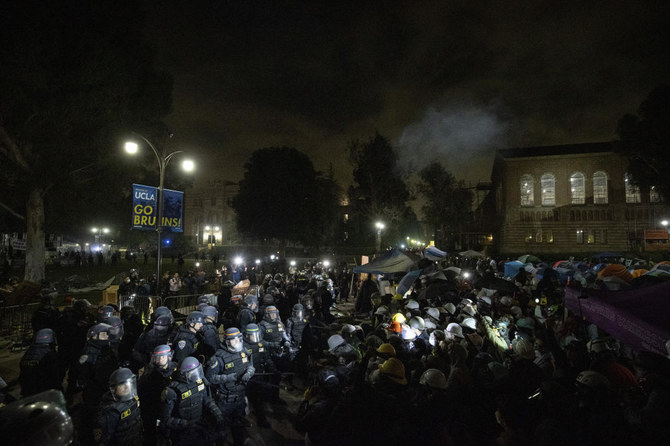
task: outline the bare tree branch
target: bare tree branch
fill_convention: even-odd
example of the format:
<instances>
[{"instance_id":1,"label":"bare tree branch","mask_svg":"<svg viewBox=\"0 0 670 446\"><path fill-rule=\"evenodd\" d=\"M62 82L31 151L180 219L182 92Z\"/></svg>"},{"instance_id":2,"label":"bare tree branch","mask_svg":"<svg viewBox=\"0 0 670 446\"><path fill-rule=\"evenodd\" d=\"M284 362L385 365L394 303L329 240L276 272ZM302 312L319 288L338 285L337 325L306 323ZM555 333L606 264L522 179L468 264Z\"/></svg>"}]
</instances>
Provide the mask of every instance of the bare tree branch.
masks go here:
<instances>
[{"instance_id":1,"label":"bare tree branch","mask_svg":"<svg viewBox=\"0 0 670 446\"><path fill-rule=\"evenodd\" d=\"M22 215L15 211L7 205L1 202L0 201L0 206L12 215L19 219L23 221L25 221L25 216Z\"/></svg>"},{"instance_id":2,"label":"bare tree branch","mask_svg":"<svg viewBox=\"0 0 670 446\"><path fill-rule=\"evenodd\" d=\"M18 165L27 173L32 173L32 169L23 156L18 146L7 133L4 127L0 125L0 153L16 163Z\"/></svg>"}]
</instances>

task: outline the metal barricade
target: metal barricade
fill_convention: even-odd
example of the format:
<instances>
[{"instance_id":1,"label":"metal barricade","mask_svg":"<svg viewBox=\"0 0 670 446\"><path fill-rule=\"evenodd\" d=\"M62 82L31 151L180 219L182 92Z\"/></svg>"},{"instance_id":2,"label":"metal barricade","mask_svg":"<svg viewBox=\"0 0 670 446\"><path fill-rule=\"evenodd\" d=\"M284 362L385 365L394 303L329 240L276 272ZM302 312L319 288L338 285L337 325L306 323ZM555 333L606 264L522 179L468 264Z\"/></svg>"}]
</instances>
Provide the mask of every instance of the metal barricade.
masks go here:
<instances>
[{"instance_id":1,"label":"metal barricade","mask_svg":"<svg viewBox=\"0 0 670 446\"><path fill-rule=\"evenodd\" d=\"M117 304L120 309L126 306L132 307L139 316L145 325L149 323L151 315L156 308L162 305L162 298L159 296L148 296L133 294L128 295L118 296Z\"/></svg>"},{"instance_id":2,"label":"metal barricade","mask_svg":"<svg viewBox=\"0 0 670 446\"><path fill-rule=\"evenodd\" d=\"M164 299L163 305L170 309L177 321L184 320L190 312L197 310L198 298L202 294L196 294L192 295L185 295L169 296Z\"/></svg>"},{"instance_id":3,"label":"metal barricade","mask_svg":"<svg viewBox=\"0 0 670 446\"><path fill-rule=\"evenodd\" d=\"M31 344L32 337L32 325L31 323L33 314L40 306L39 302L0 307L0 337L12 342L13 349L20 349Z\"/></svg>"}]
</instances>

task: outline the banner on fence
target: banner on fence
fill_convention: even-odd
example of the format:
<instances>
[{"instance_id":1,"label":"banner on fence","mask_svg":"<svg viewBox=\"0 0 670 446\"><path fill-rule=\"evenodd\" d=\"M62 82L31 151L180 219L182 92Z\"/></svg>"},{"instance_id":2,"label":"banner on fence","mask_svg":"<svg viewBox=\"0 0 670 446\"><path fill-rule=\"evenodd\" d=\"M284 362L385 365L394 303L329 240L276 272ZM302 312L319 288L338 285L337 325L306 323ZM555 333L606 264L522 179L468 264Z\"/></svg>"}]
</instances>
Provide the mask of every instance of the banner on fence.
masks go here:
<instances>
[{"instance_id":1,"label":"banner on fence","mask_svg":"<svg viewBox=\"0 0 670 446\"><path fill-rule=\"evenodd\" d=\"M133 184L133 199L132 222L132 228L138 230L155 230L158 211L157 207L158 199L158 189L155 187L136 184ZM163 191L163 231L179 232L183 232L183 192L165 189Z\"/></svg>"}]
</instances>

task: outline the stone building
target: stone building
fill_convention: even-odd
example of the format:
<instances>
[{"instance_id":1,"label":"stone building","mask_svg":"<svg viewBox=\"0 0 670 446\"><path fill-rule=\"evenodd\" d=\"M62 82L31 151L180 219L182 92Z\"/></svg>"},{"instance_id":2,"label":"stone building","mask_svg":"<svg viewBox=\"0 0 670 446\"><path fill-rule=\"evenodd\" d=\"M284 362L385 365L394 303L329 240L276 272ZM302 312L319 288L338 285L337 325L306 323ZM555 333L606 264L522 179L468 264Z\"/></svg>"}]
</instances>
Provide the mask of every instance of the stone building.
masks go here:
<instances>
[{"instance_id":1,"label":"stone building","mask_svg":"<svg viewBox=\"0 0 670 446\"><path fill-rule=\"evenodd\" d=\"M627 160L613 151L615 142L596 143L507 149L497 150L492 172L492 198L489 202L496 209L491 211L496 217L492 221L493 242L500 255L532 253L587 255L603 251L636 252L668 249L667 220L670 216L668 209L654 190L643 190L628 181L626 170Z\"/></svg>"},{"instance_id":2,"label":"stone building","mask_svg":"<svg viewBox=\"0 0 670 446\"><path fill-rule=\"evenodd\" d=\"M204 187L197 187L189 188L185 193L184 216L184 235L195 238L196 245L200 247L209 247L234 244L238 242L238 233L236 228L235 213L232 207L232 200L239 191L239 184L229 181L216 180L207 182Z\"/></svg>"}]
</instances>

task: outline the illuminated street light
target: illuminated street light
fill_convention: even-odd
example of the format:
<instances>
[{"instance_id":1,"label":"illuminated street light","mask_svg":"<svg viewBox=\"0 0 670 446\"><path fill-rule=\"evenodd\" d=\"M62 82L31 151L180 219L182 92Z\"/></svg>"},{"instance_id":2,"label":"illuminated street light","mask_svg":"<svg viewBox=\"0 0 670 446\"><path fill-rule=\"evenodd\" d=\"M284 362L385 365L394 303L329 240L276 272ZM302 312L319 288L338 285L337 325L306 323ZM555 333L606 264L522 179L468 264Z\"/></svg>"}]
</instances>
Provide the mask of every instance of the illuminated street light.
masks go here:
<instances>
[{"instance_id":1,"label":"illuminated street light","mask_svg":"<svg viewBox=\"0 0 670 446\"><path fill-rule=\"evenodd\" d=\"M323 266L326 268L327 268L331 265L330 264L329 260L324 260L323 262Z\"/></svg>"},{"instance_id":2,"label":"illuminated street light","mask_svg":"<svg viewBox=\"0 0 670 446\"><path fill-rule=\"evenodd\" d=\"M256 259L255 262L256 265L260 265L261 261L260 259Z\"/></svg>"},{"instance_id":3,"label":"illuminated street light","mask_svg":"<svg viewBox=\"0 0 670 446\"><path fill-rule=\"evenodd\" d=\"M377 221L375 224L376 230L377 228L376 237L376 251L377 253L381 252L381 233L384 228L385 228L385 224L381 221Z\"/></svg>"},{"instance_id":4,"label":"illuminated street light","mask_svg":"<svg viewBox=\"0 0 670 446\"><path fill-rule=\"evenodd\" d=\"M238 266L242 264L243 262L243 258L239 256L236 256L233 261L234 265Z\"/></svg>"},{"instance_id":5,"label":"illuminated street light","mask_svg":"<svg viewBox=\"0 0 670 446\"><path fill-rule=\"evenodd\" d=\"M296 266L296 262L295 260L291 260L290 262L290 266Z\"/></svg>"},{"instance_id":6,"label":"illuminated street light","mask_svg":"<svg viewBox=\"0 0 670 446\"><path fill-rule=\"evenodd\" d=\"M158 206L158 214L156 222L157 244L157 275L158 279L157 286L157 294L160 295L161 277L161 251L162 247L161 236L163 224L163 194L165 170L171 159L175 155L184 151L175 151L167 154L164 145L160 153L152 143L146 138L139 134L133 133L145 142L153 152L158 162L159 168ZM136 154L140 148L136 141L127 141L124 146L126 152L132 155ZM182 167L185 171L190 172L194 170L195 166L194 161L186 159L182 163Z\"/></svg>"},{"instance_id":7,"label":"illuminated street light","mask_svg":"<svg viewBox=\"0 0 670 446\"><path fill-rule=\"evenodd\" d=\"M275 260L276 257L273 253L270 257L271 260Z\"/></svg>"}]
</instances>

